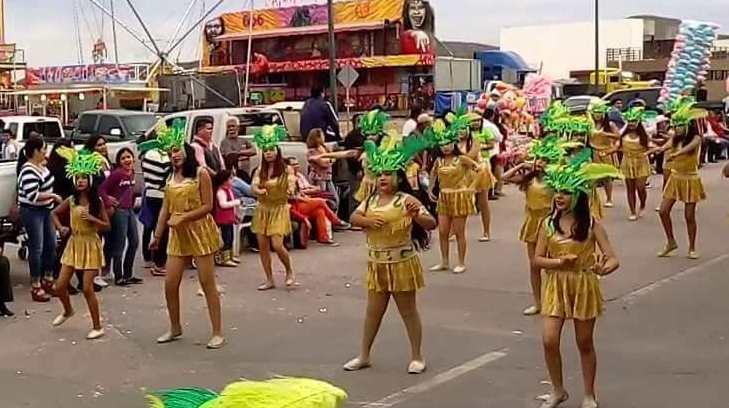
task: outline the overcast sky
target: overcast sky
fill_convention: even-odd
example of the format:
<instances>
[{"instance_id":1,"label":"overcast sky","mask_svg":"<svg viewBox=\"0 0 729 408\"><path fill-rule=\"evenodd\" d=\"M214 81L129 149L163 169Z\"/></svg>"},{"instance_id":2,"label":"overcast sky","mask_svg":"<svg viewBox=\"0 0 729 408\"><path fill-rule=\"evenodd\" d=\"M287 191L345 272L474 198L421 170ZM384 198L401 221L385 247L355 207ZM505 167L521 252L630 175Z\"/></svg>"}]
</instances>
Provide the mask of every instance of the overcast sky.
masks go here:
<instances>
[{"instance_id":1,"label":"overcast sky","mask_svg":"<svg viewBox=\"0 0 729 408\"><path fill-rule=\"evenodd\" d=\"M82 44L84 52L84 63L90 63L93 40L103 34L113 56L109 19L103 19L90 0L6 0L6 42L15 43L26 50L26 58L31 66L78 64L77 39L74 29L74 4L78 5ZM498 45L499 29L505 26L517 26L588 20L593 18L593 0L431 0L437 12L437 33L440 39L481 42ZM650 14L687 19L714 21L724 26L722 32L729 33L729 0L600 0L602 17L607 18L621 18L637 14ZM134 0L140 13L149 25L154 37L165 44L170 40L190 0ZM154 57L119 27L119 53L122 62L153 60ZM142 36L142 30L124 0L114 0L119 18ZM195 31L183 45L180 60L197 60L199 52L199 31ZM243 9L248 0L226 0L215 14L225 11ZM197 0L192 16L201 17L203 3L210 7L216 0ZM274 0L256 0L257 7L269 4ZM96 0L107 5L110 0Z\"/></svg>"}]
</instances>

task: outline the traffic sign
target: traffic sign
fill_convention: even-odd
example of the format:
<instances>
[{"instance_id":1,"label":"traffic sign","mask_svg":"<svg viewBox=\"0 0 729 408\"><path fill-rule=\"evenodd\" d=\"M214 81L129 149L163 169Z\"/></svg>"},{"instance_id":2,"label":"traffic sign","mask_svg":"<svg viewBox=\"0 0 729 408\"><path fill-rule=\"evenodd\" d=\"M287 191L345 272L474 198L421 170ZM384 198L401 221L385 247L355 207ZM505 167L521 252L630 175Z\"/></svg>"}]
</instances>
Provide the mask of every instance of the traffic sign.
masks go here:
<instances>
[{"instance_id":1,"label":"traffic sign","mask_svg":"<svg viewBox=\"0 0 729 408\"><path fill-rule=\"evenodd\" d=\"M346 88L351 88L359 77L359 73L355 69L349 65L345 65L340 71L338 75L338 79L341 84Z\"/></svg>"}]
</instances>

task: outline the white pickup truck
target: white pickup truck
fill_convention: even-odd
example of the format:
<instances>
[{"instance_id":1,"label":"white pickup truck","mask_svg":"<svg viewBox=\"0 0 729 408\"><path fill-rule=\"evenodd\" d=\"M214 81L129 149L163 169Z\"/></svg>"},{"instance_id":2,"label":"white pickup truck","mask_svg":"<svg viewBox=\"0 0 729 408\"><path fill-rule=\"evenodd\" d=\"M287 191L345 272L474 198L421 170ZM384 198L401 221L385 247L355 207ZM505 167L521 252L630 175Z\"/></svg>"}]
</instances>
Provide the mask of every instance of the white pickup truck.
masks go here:
<instances>
[{"instance_id":1,"label":"white pickup truck","mask_svg":"<svg viewBox=\"0 0 729 408\"><path fill-rule=\"evenodd\" d=\"M8 116L0 118L5 124L5 129L13 134L22 146L29 137L33 131L43 135L48 144L52 144L57 140L65 137L62 125L59 118L35 116ZM0 197L0 219L7 218L14 203L16 192L17 177L16 173L17 159L6 159L0 154L0 183L0 189L3 193Z\"/></svg>"},{"instance_id":2,"label":"white pickup truck","mask_svg":"<svg viewBox=\"0 0 729 408\"><path fill-rule=\"evenodd\" d=\"M286 125L284 118L279 111L272 109L246 108L221 108L178 112L164 117L165 123L169 126L177 119L184 119L186 126L187 141L191 142L194 135L196 126L199 121L206 119L213 121L213 141L219 145L226 135L226 120L232 116L237 117L240 123L239 132L239 137L252 141L254 135L262 126L274 124ZM306 174L308 163L306 159L307 148L304 139L295 135L280 144L284 157L296 157L302 165L302 171ZM260 154L252 158L251 165L253 169L258 165Z\"/></svg>"}]
</instances>

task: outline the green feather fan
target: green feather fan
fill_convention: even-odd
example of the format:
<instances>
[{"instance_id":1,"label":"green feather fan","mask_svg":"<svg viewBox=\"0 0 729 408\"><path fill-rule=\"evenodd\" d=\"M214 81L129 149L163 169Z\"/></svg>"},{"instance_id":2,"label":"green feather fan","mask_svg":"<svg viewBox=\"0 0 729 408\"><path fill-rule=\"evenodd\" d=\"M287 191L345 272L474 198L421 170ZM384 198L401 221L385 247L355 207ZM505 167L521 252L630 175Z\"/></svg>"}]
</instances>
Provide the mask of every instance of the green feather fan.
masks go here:
<instances>
[{"instance_id":1,"label":"green feather fan","mask_svg":"<svg viewBox=\"0 0 729 408\"><path fill-rule=\"evenodd\" d=\"M171 390L157 391L147 396L148 408L340 408L347 398L345 391L322 381L298 378L279 378L266 381L252 381L242 380L229 385L219 394L207 389L197 388L186 388Z\"/></svg>"},{"instance_id":2,"label":"green feather fan","mask_svg":"<svg viewBox=\"0 0 729 408\"><path fill-rule=\"evenodd\" d=\"M203 388L192 387L157 391L146 396L149 408L202 408L207 403L216 399L220 396L213 391Z\"/></svg>"}]
</instances>

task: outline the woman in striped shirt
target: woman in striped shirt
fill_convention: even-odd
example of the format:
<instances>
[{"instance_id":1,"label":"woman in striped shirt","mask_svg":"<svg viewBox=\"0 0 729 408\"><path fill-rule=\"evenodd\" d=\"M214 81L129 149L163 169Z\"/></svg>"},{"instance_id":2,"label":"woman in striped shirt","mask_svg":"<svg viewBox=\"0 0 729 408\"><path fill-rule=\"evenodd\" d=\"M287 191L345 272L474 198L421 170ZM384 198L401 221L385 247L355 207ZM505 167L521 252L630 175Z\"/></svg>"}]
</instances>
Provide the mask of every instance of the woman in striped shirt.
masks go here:
<instances>
[{"instance_id":1,"label":"woman in striped shirt","mask_svg":"<svg viewBox=\"0 0 729 408\"><path fill-rule=\"evenodd\" d=\"M29 238L29 263L31 278L31 291L32 299L37 302L49 302L53 283L52 278L48 277L53 270L56 257L56 235L51 218L51 210L55 204L59 204L63 201L60 196L53 193L54 178L46 166L46 146L42 137L35 137L28 140L25 146L25 154L28 160L21 168L18 178L18 198L20 209L21 219Z\"/></svg>"}]
</instances>

